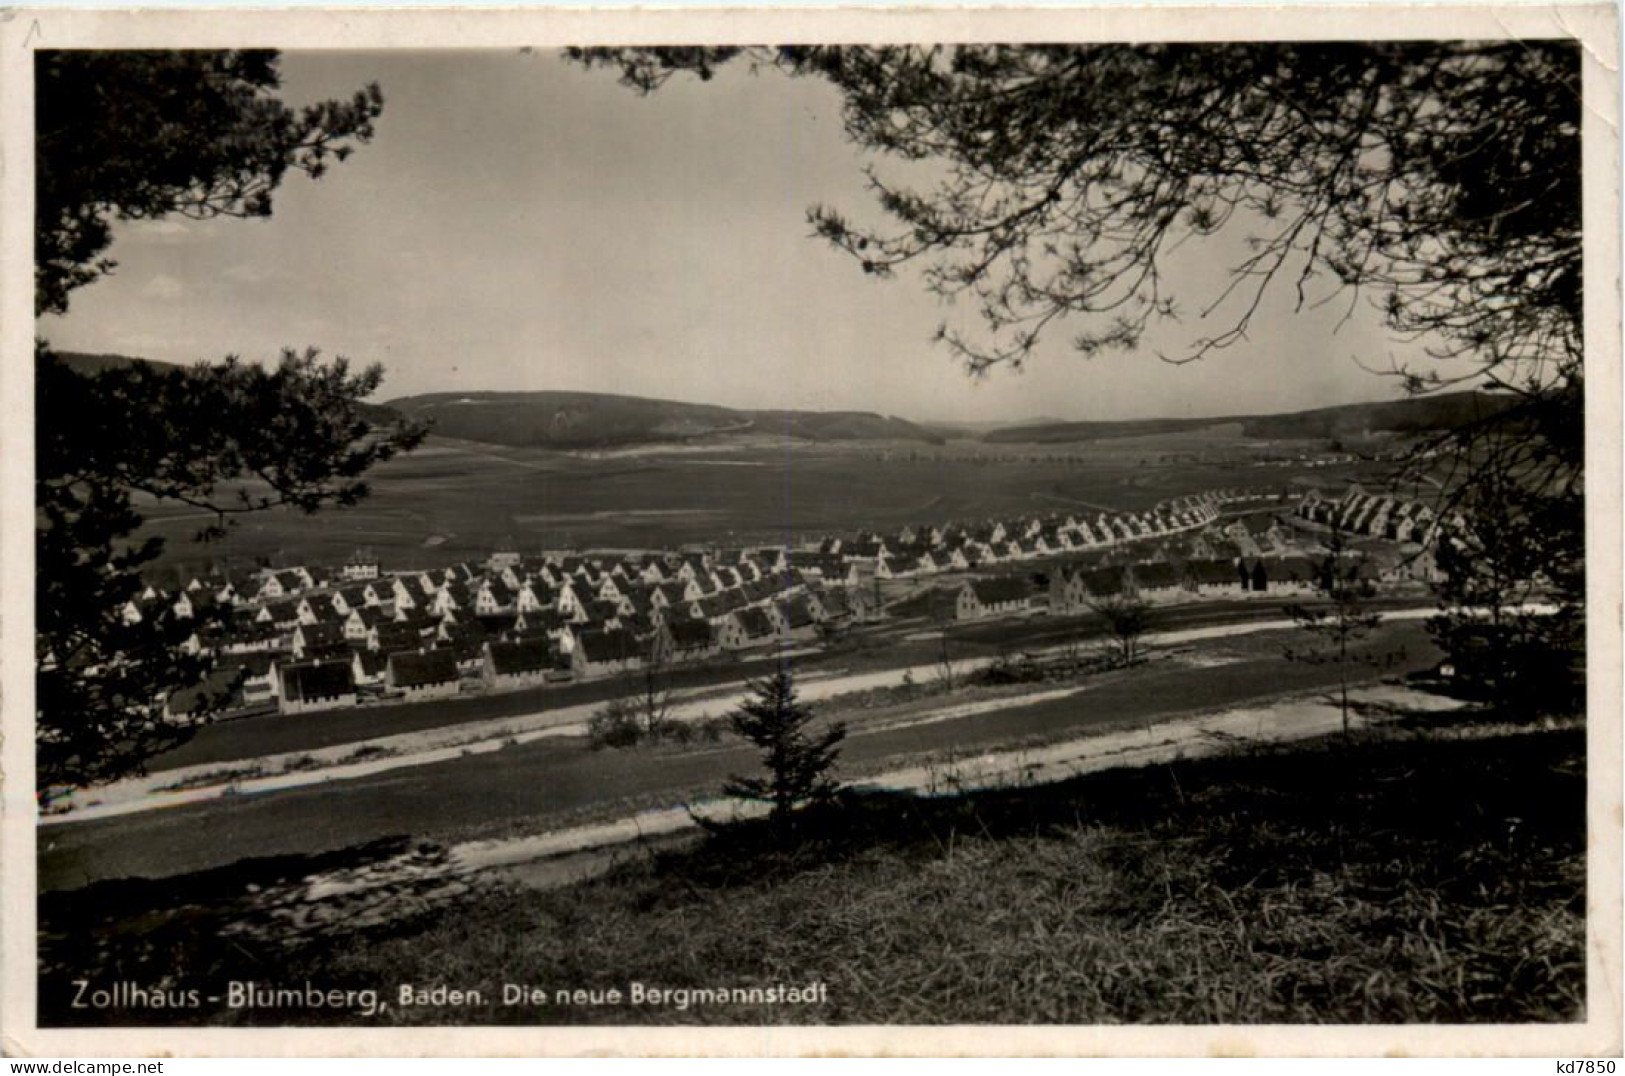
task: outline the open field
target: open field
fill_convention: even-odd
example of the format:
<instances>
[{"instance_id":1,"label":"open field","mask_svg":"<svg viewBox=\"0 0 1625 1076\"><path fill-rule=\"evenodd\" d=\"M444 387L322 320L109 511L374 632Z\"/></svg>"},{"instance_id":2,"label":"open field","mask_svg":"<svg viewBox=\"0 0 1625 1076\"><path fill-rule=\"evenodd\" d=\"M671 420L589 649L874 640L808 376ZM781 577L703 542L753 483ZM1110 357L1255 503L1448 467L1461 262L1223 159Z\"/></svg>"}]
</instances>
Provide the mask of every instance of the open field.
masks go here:
<instances>
[{"instance_id":1,"label":"open field","mask_svg":"<svg viewBox=\"0 0 1625 1076\"><path fill-rule=\"evenodd\" d=\"M671 454L593 460L545 450L481 445L435 438L417 452L379 466L368 476L373 494L359 506L311 515L276 510L242 517L224 541L200 545L191 539L208 519L192 507L147 504L148 532L164 536L168 544L157 572L179 565L196 570L212 560L247 566L260 556L288 563L339 563L359 547L370 548L388 570L429 566L485 556L505 542L527 551L549 548L669 548L685 543L728 545L793 542L862 529L894 530L906 524L1070 511L1143 510L1164 499L1218 487L1283 489L1294 472L1239 463L1184 461L1157 465L1151 449L1090 448L1087 460L1012 451L1013 446L971 446L973 453L865 444L833 447L797 443L779 451L757 449L703 457ZM1307 471L1314 481L1331 487L1350 477L1375 474L1374 464Z\"/></svg>"}]
</instances>

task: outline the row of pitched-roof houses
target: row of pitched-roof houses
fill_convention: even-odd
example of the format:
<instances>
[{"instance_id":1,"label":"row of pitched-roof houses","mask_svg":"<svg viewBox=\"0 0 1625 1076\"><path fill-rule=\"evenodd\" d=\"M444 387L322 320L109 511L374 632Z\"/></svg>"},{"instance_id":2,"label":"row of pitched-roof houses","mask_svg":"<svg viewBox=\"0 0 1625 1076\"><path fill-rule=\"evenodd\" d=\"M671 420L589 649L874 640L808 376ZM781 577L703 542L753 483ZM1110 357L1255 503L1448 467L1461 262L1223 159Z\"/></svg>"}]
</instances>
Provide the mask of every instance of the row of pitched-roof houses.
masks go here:
<instances>
[{"instance_id":1,"label":"row of pitched-roof houses","mask_svg":"<svg viewBox=\"0 0 1625 1076\"><path fill-rule=\"evenodd\" d=\"M977 619L1046 609L1053 615L1072 615L1087 612L1096 601L1121 595L1135 595L1155 604L1253 592L1304 593L1313 586L1315 565L1306 557L1287 557L1270 560L1204 560L1173 563L1154 561L1135 564L1064 563L1048 573L1047 591L1025 576L1013 575L968 580L944 594L939 609L958 620Z\"/></svg>"},{"instance_id":2,"label":"row of pitched-roof houses","mask_svg":"<svg viewBox=\"0 0 1625 1076\"><path fill-rule=\"evenodd\" d=\"M918 575L1076 551L1129 556L1177 541L1176 555L1247 555L1270 550L1277 535L1261 532L1212 533L1219 506L1238 496L1227 491L1180 498L1141 514L1053 515L968 525L906 527L890 537L827 538L817 548L666 552L613 556L558 554L530 558L506 549L479 563L385 575L374 560L360 556L332 571L302 567L193 578L175 595L151 587L123 610L128 619L164 614L200 623L191 648L216 654L225 672L237 671L246 702L273 702L288 712L344 704L358 692L381 691L409 699L443 698L474 682L495 690L607 675L654 663L690 661L725 651L815 638L823 625L866 619L875 607L860 579Z\"/></svg>"},{"instance_id":3,"label":"row of pitched-roof houses","mask_svg":"<svg viewBox=\"0 0 1625 1076\"><path fill-rule=\"evenodd\" d=\"M1385 494L1369 494L1356 484L1348 487L1340 498L1329 498L1315 490L1300 500L1294 511L1297 516L1310 522L1340 529L1351 534L1388 539L1402 543L1428 543L1439 521L1436 512L1426 504Z\"/></svg>"},{"instance_id":4,"label":"row of pitched-roof houses","mask_svg":"<svg viewBox=\"0 0 1625 1076\"><path fill-rule=\"evenodd\" d=\"M1044 610L1053 615L1069 616L1089 612L1098 601L1128 594L1158 604L1262 593L1283 596L1302 596L1315 592L1323 561L1304 556L1294 555L1266 558L1102 565L1089 562L1064 563L1048 573L1047 590L1039 587L1027 576L1013 575L965 580L958 588L941 593L940 611L960 621ZM1410 578L1402 569L1363 562L1358 569L1374 582L1392 582Z\"/></svg>"},{"instance_id":5,"label":"row of pitched-roof houses","mask_svg":"<svg viewBox=\"0 0 1625 1076\"><path fill-rule=\"evenodd\" d=\"M823 627L867 618L873 606L864 593L843 587L844 578L809 576L789 566L780 550L722 554L690 553L623 558L498 556L483 566L465 564L344 583L301 568L265 573L244 587L220 580L194 579L176 596L151 589L124 611L127 619L160 614L199 621L190 647L219 655L222 666L241 670L246 703L276 701L285 712L346 704L357 690L379 690L411 700L455 695L467 681L497 690L567 679L588 679L656 663L692 661L726 651L816 638ZM347 681L350 694L329 690Z\"/></svg>"},{"instance_id":6,"label":"row of pitched-roof houses","mask_svg":"<svg viewBox=\"0 0 1625 1076\"><path fill-rule=\"evenodd\" d=\"M856 587L866 570L882 578L924 574L1142 542L1193 532L1213 522L1221 505L1250 497L1250 493L1225 490L1178 498L1139 514L1054 514L980 523L906 526L891 537L865 533L851 539L827 537L814 549L668 553L652 552L618 558L566 555L526 558L511 550L495 553L482 565L463 563L442 569L386 575L372 558L357 557L335 570L301 566L243 574L195 576L174 599L180 617L213 605L253 609L253 625L289 626L329 618L319 604L313 613L308 602L312 591L327 596L335 612L348 619L352 610L380 607L482 616L541 612L551 605L573 617L584 606L592 619L629 589L638 613L640 584L650 584L649 605L699 601L709 617L737 589L757 603L764 576L788 573L824 583ZM152 587L124 610L127 617L140 618L150 606L171 597ZM1241 555L1252 555L1258 539L1239 523L1226 530ZM346 638L357 638L373 626L359 619L346 622ZM237 626L251 634L268 630L241 623Z\"/></svg>"},{"instance_id":7,"label":"row of pitched-roof houses","mask_svg":"<svg viewBox=\"0 0 1625 1076\"><path fill-rule=\"evenodd\" d=\"M1213 523L1224 500L1216 493L1177 498L1143 513L1053 514L967 524L926 524L905 526L891 536L865 532L851 538L828 536L813 549L792 551L786 555L791 565L826 576L839 574L855 585L860 565L879 579L905 579L1007 563L1029 561L1085 550L1101 549L1194 531Z\"/></svg>"}]
</instances>

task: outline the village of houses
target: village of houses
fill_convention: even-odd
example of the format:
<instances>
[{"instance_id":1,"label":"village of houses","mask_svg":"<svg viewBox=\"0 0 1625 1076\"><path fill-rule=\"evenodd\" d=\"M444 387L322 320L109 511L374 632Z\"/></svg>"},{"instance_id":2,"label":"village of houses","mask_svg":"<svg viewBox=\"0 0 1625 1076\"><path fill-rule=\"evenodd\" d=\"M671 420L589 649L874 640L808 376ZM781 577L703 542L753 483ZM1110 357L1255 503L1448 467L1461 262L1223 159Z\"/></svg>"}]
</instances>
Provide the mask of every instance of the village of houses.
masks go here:
<instances>
[{"instance_id":1,"label":"village of houses","mask_svg":"<svg viewBox=\"0 0 1625 1076\"><path fill-rule=\"evenodd\" d=\"M184 723L205 709L225 716L301 712L529 689L681 664L733 660L744 651L820 646L856 624L891 619L893 607L906 605L939 622L1040 615L1080 616L1102 598L1130 592L1153 604L1234 599L1291 599L1311 592L1324 534L1333 527L1363 539L1362 567L1377 586L1396 587L1431 581L1435 570L1423 543L1436 519L1427 505L1350 487L1340 495L1215 491L1179 498L1140 514L1056 514L974 523L920 524L889 535L830 536L804 547L524 555L513 549L496 550L485 561L387 573L363 553L334 568L303 566L193 577L175 594L153 585L121 612L129 618L166 614L200 623L187 645L215 662L208 679L163 701L168 719Z\"/></svg>"}]
</instances>

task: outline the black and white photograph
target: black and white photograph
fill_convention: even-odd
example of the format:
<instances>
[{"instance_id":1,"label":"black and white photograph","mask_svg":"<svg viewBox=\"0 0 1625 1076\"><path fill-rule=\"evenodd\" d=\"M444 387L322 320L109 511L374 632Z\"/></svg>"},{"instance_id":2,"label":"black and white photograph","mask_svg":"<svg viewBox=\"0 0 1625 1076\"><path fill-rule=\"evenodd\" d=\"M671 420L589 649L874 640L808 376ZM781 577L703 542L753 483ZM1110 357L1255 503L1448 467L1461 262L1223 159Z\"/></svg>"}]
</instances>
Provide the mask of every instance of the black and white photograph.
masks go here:
<instances>
[{"instance_id":1,"label":"black and white photograph","mask_svg":"<svg viewBox=\"0 0 1625 1076\"><path fill-rule=\"evenodd\" d=\"M1148 13L783 15L392 16L14 15L7 25L7 232L5 648L7 1041L18 1049L194 1052L197 1030L254 1036L317 1028L363 1052L553 1052L563 1040L640 1054L736 1028L790 1028L773 1053L827 1049L932 1052L934 1029L1006 1029L953 1052L1025 1051L1023 1034L1155 1026L1183 1054L1239 1024L1257 1052L1619 1052L1619 30L1611 7L1306 18L1238 8L1186 23Z\"/></svg>"}]
</instances>

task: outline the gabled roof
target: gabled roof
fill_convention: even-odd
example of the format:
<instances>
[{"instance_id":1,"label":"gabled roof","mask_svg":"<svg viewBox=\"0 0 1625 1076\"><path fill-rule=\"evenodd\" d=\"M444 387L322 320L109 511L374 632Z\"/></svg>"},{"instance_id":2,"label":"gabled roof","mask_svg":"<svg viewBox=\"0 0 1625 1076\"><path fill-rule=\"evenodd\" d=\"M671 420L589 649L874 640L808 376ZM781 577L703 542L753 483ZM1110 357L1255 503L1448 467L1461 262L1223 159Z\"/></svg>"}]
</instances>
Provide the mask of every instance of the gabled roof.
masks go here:
<instances>
[{"instance_id":1,"label":"gabled roof","mask_svg":"<svg viewBox=\"0 0 1625 1076\"><path fill-rule=\"evenodd\" d=\"M773 635L775 632L772 624L765 611L759 608L744 608L733 613L742 628L747 638L755 639Z\"/></svg>"},{"instance_id":2,"label":"gabled roof","mask_svg":"<svg viewBox=\"0 0 1625 1076\"><path fill-rule=\"evenodd\" d=\"M465 625L461 625L465 630L464 634L471 638L476 635L499 636L515 629L518 618L518 614L508 613L478 615Z\"/></svg>"},{"instance_id":3,"label":"gabled roof","mask_svg":"<svg viewBox=\"0 0 1625 1076\"><path fill-rule=\"evenodd\" d=\"M264 677L270 672L278 657L270 652L258 651L227 655L221 658L218 667L222 669L231 668L241 669L246 677Z\"/></svg>"},{"instance_id":4,"label":"gabled roof","mask_svg":"<svg viewBox=\"0 0 1625 1076\"><path fill-rule=\"evenodd\" d=\"M322 595L308 598L308 607L319 623L340 623L344 618L337 610L328 596Z\"/></svg>"},{"instance_id":5,"label":"gabled roof","mask_svg":"<svg viewBox=\"0 0 1625 1076\"><path fill-rule=\"evenodd\" d=\"M825 618L838 618L854 614L860 606L860 602L842 590L829 590L821 593L819 599L824 611Z\"/></svg>"},{"instance_id":6,"label":"gabled roof","mask_svg":"<svg viewBox=\"0 0 1625 1076\"><path fill-rule=\"evenodd\" d=\"M389 674L397 687L413 687L452 682L458 679L456 656L449 648L424 651L405 651L389 654L388 661Z\"/></svg>"},{"instance_id":7,"label":"gabled roof","mask_svg":"<svg viewBox=\"0 0 1625 1076\"><path fill-rule=\"evenodd\" d=\"M1155 562L1137 566L1134 573L1137 586L1158 589L1177 586L1181 584L1181 572L1174 566L1166 563Z\"/></svg>"},{"instance_id":8,"label":"gabled roof","mask_svg":"<svg viewBox=\"0 0 1625 1076\"><path fill-rule=\"evenodd\" d=\"M293 702L331 698L353 693L355 688L352 667L349 660L315 662L284 666L280 669L281 689L284 698Z\"/></svg>"},{"instance_id":9,"label":"gabled roof","mask_svg":"<svg viewBox=\"0 0 1625 1076\"><path fill-rule=\"evenodd\" d=\"M655 629L653 622L645 615L634 613L621 615L618 619L622 629L631 633L636 637L643 638L653 633Z\"/></svg>"},{"instance_id":10,"label":"gabled roof","mask_svg":"<svg viewBox=\"0 0 1625 1076\"><path fill-rule=\"evenodd\" d=\"M799 595L777 604L780 614L784 619L788 628L797 629L811 626L816 623L811 611L808 600L805 596Z\"/></svg>"},{"instance_id":11,"label":"gabled roof","mask_svg":"<svg viewBox=\"0 0 1625 1076\"><path fill-rule=\"evenodd\" d=\"M1188 577L1197 584L1239 584L1241 577L1241 569L1231 560L1214 559L1192 561L1187 566Z\"/></svg>"},{"instance_id":12,"label":"gabled roof","mask_svg":"<svg viewBox=\"0 0 1625 1076\"><path fill-rule=\"evenodd\" d=\"M352 666L358 663L361 674L370 678L380 676L387 671L389 657L386 653L364 650L354 652Z\"/></svg>"},{"instance_id":13,"label":"gabled roof","mask_svg":"<svg viewBox=\"0 0 1625 1076\"><path fill-rule=\"evenodd\" d=\"M642 656L643 648L635 636L626 630L584 631L577 635L576 645L585 660L592 662L624 661Z\"/></svg>"},{"instance_id":14,"label":"gabled roof","mask_svg":"<svg viewBox=\"0 0 1625 1076\"><path fill-rule=\"evenodd\" d=\"M259 643L276 638L280 633L272 624L244 623L238 622L233 624L223 633L223 639L228 643Z\"/></svg>"},{"instance_id":15,"label":"gabled roof","mask_svg":"<svg viewBox=\"0 0 1625 1076\"><path fill-rule=\"evenodd\" d=\"M787 553L786 560L789 567L817 570L824 574L844 574L846 570L843 556L837 553L806 551L797 551Z\"/></svg>"},{"instance_id":16,"label":"gabled roof","mask_svg":"<svg viewBox=\"0 0 1625 1076\"><path fill-rule=\"evenodd\" d=\"M208 588L192 591L186 591L177 596L177 601L184 597L195 611L207 610L214 607L218 604L214 591Z\"/></svg>"},{"instance_id":17,"label":"gabled roof","mask_svg":"<svg viewBox=\"0 0 1625 1076\"><path fill-rule=\"evenodd\" d=\"M680 649L695 649L712 646L714 642L714 635L710 623L699 618L668 623L666 627L674 645Z\"/></svg>"},{"instance_id":18,"label":"gabled roof","mask_svg":"<svg viewBox=\"0 0 1625 1076\"><path fill-rule=\"evenodd\" d=\"M411 623L401 623L393 621L384 621L375 626L380 650L392 650L415 649L421 641L421 631Z\"/></svg>"},{"instance_id":19,"label":"gabled roof","mask_svg":"<svg viewBox=\"0 0 1625 1076\"><path fill-rule=\"evenodd\" d=\"M967 581L979 602L984 605L994 605L1027 600L1030 595L1030 588L1026 579L1020 576L1001 576L995 578Z\"/></svg>"},{"instance_id":20,"label":"gabled roof","mask_svg":"<svg viewBox=\"0 0 1625 1076\"><path fill-rule=\"evenodd\" d=\"M618 602L605 599L594 599L582 603L582 607L591 622L603 622L613 618L617 618L620 614L620 606Z\"/></svg>"},{"instance_id":21,"label":"gabled roof","mask_svg":"<svg viewBox=\"0 0 1625 1076\"><path fill-rule=\"evenodd\" d=\"M388 616L382 609L376 606L369 606L359 605L352 607L350 616L358 618L363 625L369 628L381 623L388 622Z\"/></svg>"},{"instance_id":22,"label":"gabled roof","mask_svg":"<svg viewBox=\"0 0 1625 1076\"><path fill-rule=\"evenodd\" d=\"M545 638L534 638L505 643L490 643L487 648L493 672L499 675L518 675L544 671L552 667L553 661L550 649Z\"/></svg>"},{"instance_id":23,"label":"gabled roof","mask_svg":"<svg viewBox=\"0 0 1625 1076\"><path fill-rule=\"evenodd\" d=\"M420 610L408 611L405 617L395 621L420 632L427 632L437 627L441 620L425 611Z\"/></svg>"},{"instance_id":24,"label":"gabled roof","mask_svg":"<svg viewBox=\"0 0 1625 1076\"><path fill-rule=\"evenodd\" d=\"M344 642L344 635L342 625L336 622L323 621L313 625L301 624L296 631L306 647L328 645Z\"/></svg>"},{"instance_id":25,"label":"gabled roof","mask_svg":"<svg viewBox=\"0 0 1625 1076\"><path fill-rule=\"evenodd\" d=\"M538 612L533 612L525 614L526 633L555 631L570 624L572 620L550 606Z\"/></svg>"},{"instance_id":26,"label":"gabled roof","mask_svg":"<svg viewBox=\"0 0 1625 1076\"><path fill-rule=\"evenodd\" d=\"M1121 566L1108 566L1089 570L1082 572L1084 587L1092 597L1111 597L1123 592L1127 578L1127 570Z\"/></svg>"},{"instance_id":27,"label":"gabled roof","mask_svg":"<svg viewBox=\"0 0 1625 1076\"><path fill-rule=\"evenodd\" d=\"M696 615L692 603L679 603L666 607L662 612L662 621L668 625L690 621L706 622L708 618Z\"/></svg>"}]
</instances>

